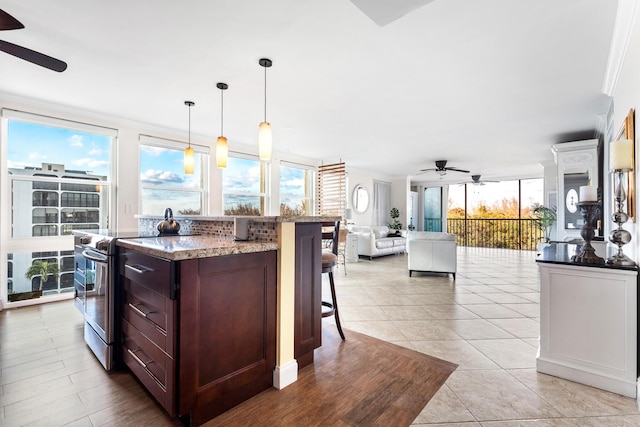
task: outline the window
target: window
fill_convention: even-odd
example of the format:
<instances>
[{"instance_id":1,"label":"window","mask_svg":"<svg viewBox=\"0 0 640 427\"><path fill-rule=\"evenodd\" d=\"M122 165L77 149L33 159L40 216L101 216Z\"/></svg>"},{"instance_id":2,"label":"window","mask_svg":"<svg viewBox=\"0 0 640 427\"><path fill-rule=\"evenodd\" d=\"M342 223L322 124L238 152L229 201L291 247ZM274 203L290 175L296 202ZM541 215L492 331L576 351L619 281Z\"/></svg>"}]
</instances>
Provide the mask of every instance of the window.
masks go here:
<instances>
[{"instance_id":1,"label":"window","mask_svg":"<svg viewBox=\"0 0 640 427\"><path fill-rule=\"evenodd\" d=\"M223 206L225 215L246 215L257 216L265 214L266 198L266 190L267 186L265 180L266 174L265 172L266 164L253 157L247 156L241 157L237 155L228 157L227 168L222 170L222 176Z\"/></svg>"},{"instance_id":2,"label":"window","mask_svg":"<svg viewBox=\"0 0 640 427\"><path fill-rule=\"evenodd\" d=\"M188 175L184 173L184 153L185 143L143 135L140 135L140 182L141 214L146 215L162 215L168 206L176 213L182 215L204 215L208 214L206 197L208 186L209 148L190 144L194 151L194 173Z\"/></svg>"},{"instance_id":3,"label":"window","mask_svg":"<svg viewBox=\"0 0 640 427\"><path fill-rule=\"evenodd\" d=\"M317 203L318 207L317 211L319 215L338 216L342 217L345 213L346 203L346 194L347 180L344 161L339 163L324 165L318 167L318 190Z\"/></svg>"},{"instance_id":4,"label":"window","mask_svg":"<svg viewBox=\"0 0 640 427\"><path fill-rule=\"evenodd\" d=\"M60 277L50 277L42 286L47 296L73 291L73 242L70 236L73 230L89 228L108 228L115 209L112 196L110 177L114 175L115 168L112 162L117 132L112 129L7 109L2 109L1 129L6 152L2 159L7 175L0 182L2 186L0 193L3 227L11 232L3 237L0 254L10 269L0 268L0 296L7 302L7 293L31 291L34 283L24 275L35 259L45 257L49 261L62 267Z\"/></svg>"},{"instance_id":5,"label":"window","mask_svg":"<svg viewBox=\"0 0 640 427\"><path fill-rule=\"evenodd\" d=\"M424 188L424 231L442 232L442 188L440 187Z\"/></svg>"},{"instance_id":6,"label":"window","mask_svg":"<svg viewBox=\"0 0 640 427\"><path fill-rule=\"evenodd\" d=\"M302 216L311 215L312 196L313 171L310 167L298 166L281 163L279 180L280 190L280 215L285 216Z\"/></svg>"}]
</instances>

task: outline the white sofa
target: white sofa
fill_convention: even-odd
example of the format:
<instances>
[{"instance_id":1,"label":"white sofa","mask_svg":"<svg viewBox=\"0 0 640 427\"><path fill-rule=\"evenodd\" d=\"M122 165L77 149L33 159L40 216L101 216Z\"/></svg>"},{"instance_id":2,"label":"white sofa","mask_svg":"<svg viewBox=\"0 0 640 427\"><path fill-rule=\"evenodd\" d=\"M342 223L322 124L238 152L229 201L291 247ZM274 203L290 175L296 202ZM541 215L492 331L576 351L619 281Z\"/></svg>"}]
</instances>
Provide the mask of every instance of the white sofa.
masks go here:
<instances>
[{"instance_id":1,"label":"white sofa","mask_svg":"<svg viewBox=\"0 0 640 427\"><path fill-rule=\"evenodd\" d=\"M453 234L441 232L409 231L407 235L408 266L410 278L413 271L430 272L451 273L455 281L457 266L457 251L456 236Z\"/></svg>"},{"instance_id":2,"label":"white sofa","mask_svg":"<svg viewBox=\"0 0 640 427\"><path fill-rule=\"evenodd\" d=\"M370 259L380 256L394 254L404 253L406 245L406 238L401 236L395 237L388 237L390 230L388 226L353 226L350 231L358 235L358 256L366 256Z\"/></svg>"}]
</instances>

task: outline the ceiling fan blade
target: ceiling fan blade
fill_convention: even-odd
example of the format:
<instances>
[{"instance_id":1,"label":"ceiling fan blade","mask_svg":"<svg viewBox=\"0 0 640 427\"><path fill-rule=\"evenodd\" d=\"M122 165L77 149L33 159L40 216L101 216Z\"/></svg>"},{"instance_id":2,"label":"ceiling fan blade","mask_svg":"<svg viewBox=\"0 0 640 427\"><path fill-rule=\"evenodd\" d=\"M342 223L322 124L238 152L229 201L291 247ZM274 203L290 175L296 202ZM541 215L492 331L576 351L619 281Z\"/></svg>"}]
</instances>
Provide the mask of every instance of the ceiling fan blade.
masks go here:
<instances>
[{"instance_id":1,"label":"ceiling fan blade","mask_svg":"<svg viewBox=\"0 0 640 427\"><path fill-rule=\"evenodd\" d=\"M469 170L465 170L453 167L446 167L445 170L455 171L464 173L468 173L470 172Z\"/></svg>"},{"instance_id":2,"label":"ceiling fan blade","mask_svg":"<svg viewBox=\"0 0 640 427\"><path fill-rule=\"evenodd\" d=\"M422 172L435 171L439 169L434 168L429 168L427 169L423 169L419 171Z\"/></svg>"},{"instance_id":3,"label":"ceiling fan blade","mask_svg":"<svg viewBox=\"0 0 640 427\"><path fill-rule=\"evenodd\" d=\"M12 16L6 12L0 9L0 30L9 30L20 29L25 28L23 24Z\"/></svg>"},{"instance_id":4,"label":"ceiling fan blade","mask_svg":"<svg viewBox=\"0 0 640 427\"><path fill-rule=\"evenodd\" d=\"M24 47L0 40L0 50L17 57L57 72L62 72L67 69L67 64L60 60Z\"/></svg>"}]
</instances>

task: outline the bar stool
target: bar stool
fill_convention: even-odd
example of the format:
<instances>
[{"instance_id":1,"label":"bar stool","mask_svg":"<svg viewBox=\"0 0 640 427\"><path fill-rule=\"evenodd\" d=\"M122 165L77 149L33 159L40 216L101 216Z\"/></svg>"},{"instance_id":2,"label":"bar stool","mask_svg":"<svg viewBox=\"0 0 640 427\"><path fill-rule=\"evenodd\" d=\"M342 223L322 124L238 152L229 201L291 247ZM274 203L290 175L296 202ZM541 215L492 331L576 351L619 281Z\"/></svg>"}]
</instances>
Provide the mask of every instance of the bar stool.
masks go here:
<instances>
[{"instance_id":1,"label":"bar stool","mask_svg":"<svg viewBox=\"0 0 640 427\"><path fill-rule=\"evenodd\" d=\"M339 220L334 222L322 222L322 240L330 242L331 247L331 251L322 250L322 273L328 273L332 302L322 301L323 310L322 311L322 317L334 316L337 328L342 340L345 340L345 336L342 330L340 321L333 274L333 270L338 261L339 228L340 224Z\"/></svg>"}]
</instances>

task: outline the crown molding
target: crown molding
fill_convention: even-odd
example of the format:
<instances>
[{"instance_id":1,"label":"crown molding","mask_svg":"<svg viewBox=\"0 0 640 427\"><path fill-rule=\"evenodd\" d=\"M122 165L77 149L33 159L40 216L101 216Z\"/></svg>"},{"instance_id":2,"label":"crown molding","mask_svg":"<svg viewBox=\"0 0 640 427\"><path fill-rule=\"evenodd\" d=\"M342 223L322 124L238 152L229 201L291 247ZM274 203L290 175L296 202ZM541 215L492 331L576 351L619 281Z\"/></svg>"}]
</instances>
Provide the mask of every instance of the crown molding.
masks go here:
<instances>
[{"instance_id":1,"label":"crown molding","mask_svg":"<svg viewBox=\"0 0 640 427\"><path fill-rule=\"evenodd\" d=\"M607 64L606 72L602 91L609 96L613 96L622 67L626 56L627 50L635 24L639 8L637 0L619 0Z\"/></svg>"}]
</instances>

